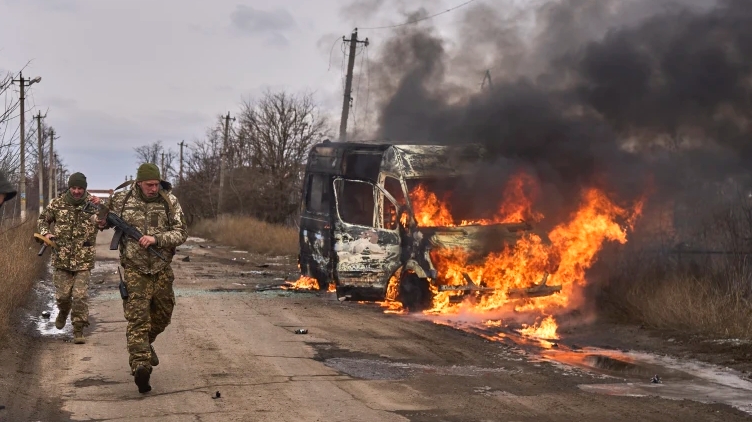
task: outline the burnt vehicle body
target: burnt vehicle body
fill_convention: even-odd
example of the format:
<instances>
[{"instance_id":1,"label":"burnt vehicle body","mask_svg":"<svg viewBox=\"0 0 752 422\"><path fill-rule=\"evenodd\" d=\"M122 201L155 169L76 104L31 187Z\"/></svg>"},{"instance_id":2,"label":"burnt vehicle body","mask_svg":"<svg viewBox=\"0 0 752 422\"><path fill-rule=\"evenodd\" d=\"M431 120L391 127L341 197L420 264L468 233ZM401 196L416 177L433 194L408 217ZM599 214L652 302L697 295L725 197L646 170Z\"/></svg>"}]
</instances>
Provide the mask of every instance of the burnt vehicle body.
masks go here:
<instances>
[{"instance_id":1,"label":"burnt vehicle body","mask_svg":"<svg viewBox=\"0 0 752 422\"><path fill-rule=\"evenodd\" d=\"M489 289L465 276L467 284L462 286L447 286L440 283L430 253L433 248L461 248L479 257L514 243L533 228L527 222L478 225L418 226L409 194L418 183L429 183L434 180L453 180L469 173L483 157L483 149L477 146L408 145L326 142L313 146L309 156L304 180L299 238L300 245L299 264L302 275L316 278L322 291L335 284L338 298L357 300L385 300L391 277L398 277L398 298L411 310L429 305L434 291L449 290L468 293L477 293ZM550 294L559 290L545 285L545 281L528 292L528 296Z\"/></svg>"}]
</instances>

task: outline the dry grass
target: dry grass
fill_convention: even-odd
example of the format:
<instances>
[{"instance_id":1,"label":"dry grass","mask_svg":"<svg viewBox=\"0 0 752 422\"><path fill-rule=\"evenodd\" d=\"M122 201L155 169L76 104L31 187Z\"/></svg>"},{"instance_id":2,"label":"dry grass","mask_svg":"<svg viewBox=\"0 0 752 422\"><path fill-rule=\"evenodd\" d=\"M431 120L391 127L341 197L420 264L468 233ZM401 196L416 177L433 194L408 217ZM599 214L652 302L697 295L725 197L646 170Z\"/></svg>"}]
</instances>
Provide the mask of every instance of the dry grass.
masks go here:
<instances>
[{"instance_id":1,"label":"dry grass","mask_svg":"<svg viewBox=\"0 0 752 422\"><path fill-rule=\"evenodd\" d=\"M619 275L612 277L608 287L601 293L601 305L610 315L651 327L718 338L752 339L752 297L747 287L750 277L743 268L729 264L721 265L714 271L710 264L688 268L683 265L670 265L664 262L643 261L641 266L631 260L632 264L620 268Z\"/></svg>"},{"instance_id":2,"label":"dry grass","mask_svg":"<svg viewBox=\"0 0 752 422\"><path fill-rule=\"evenodd\" d=\"M36 223L36 216L30 216L26 222L18 226L14 226L10 223L0 228L0 292L2 292L0 303L0 338L6 332L12 312L24 302L35 281L43 274L47 260L36 256L39 245L32 239Z\"/></svg>"},{"instance_id":3,"label":"dry grass","mask_svg":"<svg viewBox=\"0 0 752 422\"><path fill-rule=\"evenodd\" d=\"M229 216L224 216L214 220L201 220L191 227L190 231L191 235L208 238L223 244L244 249L254 253L280 255L296 255L299 250L297 229L290 227L270 224L251 217Z\"/></svg>"},{"instance_id":4,"label":"dry grass","mask_svg":"<svg viewBox=\"0 0 752 422\"><path fill-rule=\"evenodd\" d=\"M644 323L657 328L671 329L683 332L702 334L715 337L729 338L752 339L752 303L740 294L733 292L725 293L711 285L708 281L690 277L673 277L652 285L643 283L629 290L626 299L637 318Z\"/></svg>"}]
</instances>

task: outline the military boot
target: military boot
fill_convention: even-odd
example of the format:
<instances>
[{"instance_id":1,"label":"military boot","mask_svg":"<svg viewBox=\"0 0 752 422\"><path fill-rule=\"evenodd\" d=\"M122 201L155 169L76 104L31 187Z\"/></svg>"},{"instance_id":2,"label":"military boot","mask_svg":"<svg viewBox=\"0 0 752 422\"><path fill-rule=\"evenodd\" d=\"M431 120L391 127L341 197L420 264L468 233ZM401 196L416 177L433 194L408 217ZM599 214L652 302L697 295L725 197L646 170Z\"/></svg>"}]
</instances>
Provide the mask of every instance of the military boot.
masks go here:
<instances>
[{"instance_id":1,"label":"military boot","mask_svg":"<svg viewBox=\"0 0 752 422\"><path fill-rule=\"evenodd\" d=\"M156 366L159 365L159 359L157 355L153 346L154 345L150 345L151 356L150 359L150 363L152 366Z\"/></svg>"},{"instance_id":2,"label":"military boot","mask_svg":"<svg viewBox=\"0 0 752 422\"><path fill-rule=\"evenodd\" d=\"M134 372L134 380L137 386L140 393L145 393L151 391L151 387L149 383L151 370L143 365L139 365Z\"/></svg>"},{"instance_id":3,"label":"military boot","mask_svg":"<svg viewBox=\"0 0 752 422\"><path fill-rule=\"evenodd\" d=\"M74 344L85 344L85 339L83 333L83 323L74 323Z\"/></svg>"},{"instance_id":4,"label":"military boot","mask_svg":"<svg viewBox=\"0 0 752 422\"><path fill-rule=\"evenodd\" d=\"M55 325L55 326L58 330L62 330L65 327L67 318L67 313L59 312L56 318Z\"/></svg>"}]
</instances>

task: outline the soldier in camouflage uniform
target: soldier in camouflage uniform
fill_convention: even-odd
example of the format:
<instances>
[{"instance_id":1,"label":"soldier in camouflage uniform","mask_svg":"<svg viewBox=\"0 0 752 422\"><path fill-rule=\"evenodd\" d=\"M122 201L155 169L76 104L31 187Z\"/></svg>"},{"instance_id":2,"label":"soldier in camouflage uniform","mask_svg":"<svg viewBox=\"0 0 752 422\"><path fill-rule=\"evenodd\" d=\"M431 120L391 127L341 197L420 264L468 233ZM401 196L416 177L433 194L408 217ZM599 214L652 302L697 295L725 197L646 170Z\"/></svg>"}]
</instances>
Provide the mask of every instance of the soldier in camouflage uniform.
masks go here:
<instances>
[{"instance_id":1,"label":"soldier in camouflage uniform","mask_svg":"<svg viewBox=\"0 0 752 422\"><path fill-rule=\"evenodd\" d=\"M0 207L5 202L10 200L16 196L17 192L10 183L7 179L4 173L0 172Z\"/></svg>"},{"instance_id":2,"label":"soldier in camouflage uniform","mask_svg":"<svg viewBox=\"0 0 752 422\"><path fill-rule=\"evenodd\" d=\"M39 217L38 222L38 232L49 239L55 239L57 248L53 255L53 280L56 290L56 300L59 311L55 324L57 329L64 329L69 312L74 329L74 344L84 344L83 328L89 325L88 318L88 288L91 270L94 266L97 229L96 219L92 213L85 212L83 208L87 201L99 204L99 198L92 196L86 191L87 183L85 175L81 173L75 173L70 176L66 193L52 200ZM54 222L54 229L50 228Z\"/></svg>"},{"instance_id":3,"label":"soldier in camouflage uniform","mask_svg":"<svg viewBox=\"0 0 752 422\"><path fill-rule=\"evenodd\" d=\"M157 366L159 361L152 344L170 323L175 301L173 286L174 275L170 265L177 247L187 240L187 226L182 209L176 197L168 191L169 184L162 182L159 170L155 164L144 164L139 167L135 183L129 188L114 195L109 206L110 211L120 216L124 221L140 230L143 236L139 242L123 236L119 246L121 264L124 269L124 280L129 297L123 300L124 314L128 322L126 335L131 371L140 393L151 391L149 381L153 366ZM166 262L148 252L146 248L152 245L167 258ZM108 228L101 219L99 223L101 228Z\"/></svg>"}]
</instances>

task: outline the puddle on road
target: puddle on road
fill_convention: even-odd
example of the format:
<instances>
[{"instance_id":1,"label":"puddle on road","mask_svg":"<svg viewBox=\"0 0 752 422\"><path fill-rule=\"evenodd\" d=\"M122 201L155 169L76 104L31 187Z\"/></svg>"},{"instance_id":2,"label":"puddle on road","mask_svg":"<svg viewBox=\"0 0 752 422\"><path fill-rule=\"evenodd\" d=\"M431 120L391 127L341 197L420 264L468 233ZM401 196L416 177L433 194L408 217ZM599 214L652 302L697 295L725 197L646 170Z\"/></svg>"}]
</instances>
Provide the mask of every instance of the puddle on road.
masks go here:
<instances>
[{"instance_id":1,"label":"puddle on road","mask_svg":"<svg viewBox=\"0 0 752 422\"><path fill-rule=\"evenodd\" d=\"M729 405L752 415L752 382L745 379L743 374L734 370L696 361L679 359L642 352L627 350L613 350L590 347L569 347L558 340L545 341L523 336L510 327L490 327L471 322L434 320L434 323L444 325L475 334L492 341L503 342L509 346L511 351L523 356L525 360L533 363L546 362L551 363L566 375L578 375L587 374L611 383L591 384L582 384L578 387L587 392L613 395L642 397L649 396L678 400L690 400L705 403L719 403Z\"/></svg>"},{"instance_id":2,"label":"puddle on road","mask_svg":"<svg viewBox=\"0 0 752 422\"><path fill-rule=\"evenodd\" d=\"M440 366L411 363L404 363L380 360L352 358L331 358L324 361L324 365L356 378L372 380L396 380L422 374L475 377L491 373L508 373L511 371L503 368L487 368L471 366Z\"/></svg>"},{"instance_id":3,"label":"puddle on road","mask_svg":"<svg viewBox=\"0 0 752 422\"><path fill-rule=\"evenodd\" d=\"M66 322L66 326L62 330L58 330L55 326L55 321L59 313L55 298L55 288L51 280L52 276L52 270L50 265L47 278L36 283L34 287L37 304L32 307L33 311L28 311L24 319L32 324L39 335L54 338L68 338L72 337L72 324L69 316ZM100 284L104 281L104 277L109 274L117 274L118 261L110 260L105 260L101 261L97 261L95 267L92 271L91 280L89 287L89 294L90 300L98 299L101 296L107 296L110 292L102 292ZM42 314L44 312L49 312L49 318L45 318ZM119 292L117 296L119 299Z\"/></svg>"},{"instance_id":4,"label":"puddle on road","mask_svg":"<svg viewBox=\"0 0 752 422\"><path fill-rule=\"evenodd\" d=\"M39 312L27 315L26 319L34 324L37 332L41 336L57 338L72 336L72 327L70 321L67 321L66 325L62 330L58 330L55 326L55 321L59 312L58 311L54 295L55 295L54 287L50 281L42 280L35 286L36 296L40 302L39 308ZM44 310L50 313L49 318L44 318L41 314Z\"/></svg>"},{"instance_id":5,"label":"puddle on road","mask_svg":"<svg viewBox=\"0 0 752 422\"><path fill-rule=\"evenodd\" d=\"M752 415L752 382L743 379L743 375L737 371L695 361L678 359L640 352L624 352L590 348L575 351L548 350L542 353L542 359L549 360L600 374L607 378L618 378L625 382L602 384L583 384L579 386L582 390L595 393L624 396L656 396L668 399L697 401L704 403L724 403Z\"/></svg>"}]
</instances>

